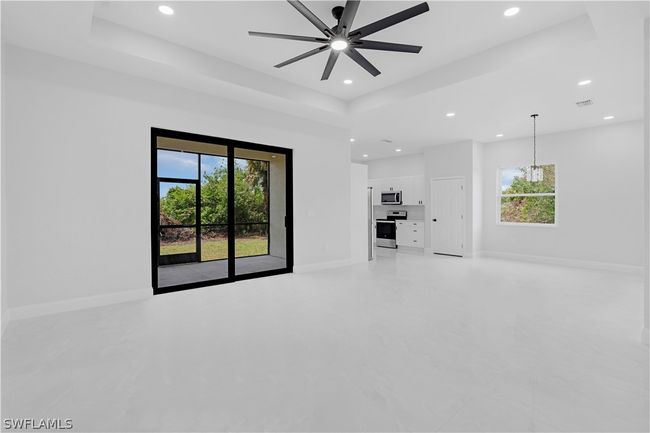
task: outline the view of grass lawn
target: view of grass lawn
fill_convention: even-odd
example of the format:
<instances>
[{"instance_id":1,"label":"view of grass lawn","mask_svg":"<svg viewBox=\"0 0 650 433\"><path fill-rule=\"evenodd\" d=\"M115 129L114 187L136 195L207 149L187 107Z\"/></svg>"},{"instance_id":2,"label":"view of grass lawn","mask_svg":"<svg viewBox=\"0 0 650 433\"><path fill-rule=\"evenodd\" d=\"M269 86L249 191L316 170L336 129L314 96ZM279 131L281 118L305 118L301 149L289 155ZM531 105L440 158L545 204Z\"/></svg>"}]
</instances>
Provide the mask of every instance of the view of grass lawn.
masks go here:
<instances>
[{"instance_id":1,"label":"view of grass lawn","mask_svg":"<svg viewBox=\"0 0 650 433\"><path fill-rule=\"evenodd\" d=\"M268 253L268 239L265 237L238 237L235 242L236 257L243 257L266 254ZM228 247L226 238L220 238L216 239L202 240L202 252L201 261L221 259L227 258L227 251ZM177 242L162 244L160 246L160 254L165 255L187 253L195 252L195 242Z\"/></svg>"}]
</instances>

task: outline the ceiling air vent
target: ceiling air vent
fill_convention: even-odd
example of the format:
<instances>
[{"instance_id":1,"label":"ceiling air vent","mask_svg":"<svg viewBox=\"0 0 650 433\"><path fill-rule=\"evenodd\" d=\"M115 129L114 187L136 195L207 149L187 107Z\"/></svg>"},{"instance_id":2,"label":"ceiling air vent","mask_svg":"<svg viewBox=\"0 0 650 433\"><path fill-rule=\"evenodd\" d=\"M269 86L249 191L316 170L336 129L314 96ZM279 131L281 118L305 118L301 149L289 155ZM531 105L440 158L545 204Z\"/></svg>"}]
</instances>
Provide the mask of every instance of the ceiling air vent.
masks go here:
<instances>
[{"instance_id":1,"label":"ceiling air vent","mask_svg":"<svg viewBox=\"0 0 650 433\"><path fill-rule=\"evenodd\" d=\"M578 101L577 100L576 104L578 108L589 106L594 104L592 103L594 103L592 99L586 99L588 100Z\"/></svg>"}]
</instances>

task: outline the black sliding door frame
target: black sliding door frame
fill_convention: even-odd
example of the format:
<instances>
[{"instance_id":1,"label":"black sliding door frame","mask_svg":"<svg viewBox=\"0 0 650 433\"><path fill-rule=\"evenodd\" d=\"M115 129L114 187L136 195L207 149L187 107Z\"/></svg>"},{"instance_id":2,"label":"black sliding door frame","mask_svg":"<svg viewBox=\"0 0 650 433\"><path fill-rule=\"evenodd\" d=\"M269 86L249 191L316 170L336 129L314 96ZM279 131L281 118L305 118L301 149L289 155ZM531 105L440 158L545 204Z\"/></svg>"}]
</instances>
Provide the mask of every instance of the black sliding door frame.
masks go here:
<instances>
[{"instance_id":1,"label":"black sliding door frame","mask_svg":"<svg viewBox=\"0 0 650 433\"><path fill-rule=\"evenodd\" d=\"M154 294L159 294L261 277L293 272L294 261L293 230L293 166L292 149L255 143L151 127L151 267L152 285ZM226 225L228 234L228 266L228 276L224 278L196 282L166 287L158 287L158 269L160 258L160 212L159 181L167 181L163 178L158 178L157 150L158 138L169 138L218 145L227 147L227 209L228 219L227 223L218 225ZM242 149L260 151L284 155L285 159L285 193L286 207L285 216L286 238L286 267L277 269L236 275L235 262L236 258L235 251L235 229L237 225L235 221L235 188L234 182L235 170L235 159L246 159L235 156L235 149ZM201 184L200 172L197 183L196 224L197 246L196 256L201 262L201 205L198 192ZM270 214L267 214L267 234L268 238L267 249L270 254ZM270 169L267 173L270 179ZM188 183L188 179L181 182Z\"/></svg>"},{"instance_id":2,"label":"black sliding door frame","mask_svg":"<svg viewBox=\"0 0 650 433\"><path fill-rule=\"evenodd\" d=\"M186 263L199 262L201 255L201 229L199 221L201 213L200 197L199 193L200 185L200 181L180 178L179 178L157 177L158 191L157 197L159 210L160 197L160 183L167 183L195 185L195 220L194 224L160 224L160 211L157 216L159 225L158 233L165 229L181 229L185 228L194 229L195 237L195 252L191 253L184 253L165 255L158 255L159 265L179 264Z\"/></svg>"}]
</instances>

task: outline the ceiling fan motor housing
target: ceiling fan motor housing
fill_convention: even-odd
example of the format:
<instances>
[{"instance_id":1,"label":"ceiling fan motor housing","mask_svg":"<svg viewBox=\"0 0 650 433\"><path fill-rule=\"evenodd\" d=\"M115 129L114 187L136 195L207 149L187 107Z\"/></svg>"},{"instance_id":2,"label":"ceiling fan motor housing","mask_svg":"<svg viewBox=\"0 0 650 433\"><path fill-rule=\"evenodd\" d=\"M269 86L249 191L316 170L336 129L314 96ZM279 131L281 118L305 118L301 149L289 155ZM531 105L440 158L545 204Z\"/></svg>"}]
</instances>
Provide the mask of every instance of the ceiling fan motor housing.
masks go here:
<instances>
[{"instance_id":1,"label":"ceiling fan motor housing","mask_svg":"<svg viewBox=\"0 0 650 433\"><path fill-rule=\"evenodd\" d=\"M343 6L337 6L332 9L332 13L333 17L338 21L336 22L340 21L341 18L343 14L344 8Z\"/></svg>"}]
</instances>

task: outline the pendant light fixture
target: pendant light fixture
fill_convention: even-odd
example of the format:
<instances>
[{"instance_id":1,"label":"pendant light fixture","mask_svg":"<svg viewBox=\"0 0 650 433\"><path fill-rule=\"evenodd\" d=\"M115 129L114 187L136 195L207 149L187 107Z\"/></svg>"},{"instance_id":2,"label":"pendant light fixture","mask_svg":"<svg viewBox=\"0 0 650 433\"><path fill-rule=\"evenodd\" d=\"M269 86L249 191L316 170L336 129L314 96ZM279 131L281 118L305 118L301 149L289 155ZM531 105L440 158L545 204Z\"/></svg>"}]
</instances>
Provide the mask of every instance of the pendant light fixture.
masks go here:
<instances>
[{"instance_id":1,"label":"pendant light fixture","mask_svg":"<svg viewBox=\"0 0 650 433\"><path fill-rule=\"evenodd\" d=\"M541 165L537 165L536 158L536 119L538 116L538 114L530 114L533 119L533 163L526 172L526 179L531 182L539 182L543 181L543 168Z\"/></svg>"}]
</instances>

